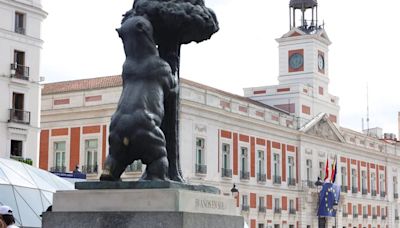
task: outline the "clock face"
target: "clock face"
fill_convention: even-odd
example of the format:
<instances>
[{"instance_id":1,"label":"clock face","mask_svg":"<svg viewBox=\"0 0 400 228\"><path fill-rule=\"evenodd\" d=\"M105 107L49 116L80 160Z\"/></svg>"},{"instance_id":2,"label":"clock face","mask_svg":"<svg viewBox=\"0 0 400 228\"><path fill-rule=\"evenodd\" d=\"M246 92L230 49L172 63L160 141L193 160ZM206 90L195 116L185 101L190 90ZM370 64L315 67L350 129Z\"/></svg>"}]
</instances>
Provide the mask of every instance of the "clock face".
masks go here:
<instances>
[{"instance_id":1,"label":"clock face","mask_svg":"<svg viewBox=\"0 0 400 228\"><path fill-rule=\"evenodd\" d=\"M289 66L293 69L298 69L303 66L303 56L301 54L297 53L293 54L292 54L289 59Z\"/></svg>"},{"instance_id":2,"label":"clock face","mask_svg":"<svg viewBox=\"0 0 400 228\"><path fill-rule=\"evenodd\" d=\"M318 69L321 71L323 71L325 66L325 63L324 56L320 54L318 56Z\"/></svg>"}]
</instances>

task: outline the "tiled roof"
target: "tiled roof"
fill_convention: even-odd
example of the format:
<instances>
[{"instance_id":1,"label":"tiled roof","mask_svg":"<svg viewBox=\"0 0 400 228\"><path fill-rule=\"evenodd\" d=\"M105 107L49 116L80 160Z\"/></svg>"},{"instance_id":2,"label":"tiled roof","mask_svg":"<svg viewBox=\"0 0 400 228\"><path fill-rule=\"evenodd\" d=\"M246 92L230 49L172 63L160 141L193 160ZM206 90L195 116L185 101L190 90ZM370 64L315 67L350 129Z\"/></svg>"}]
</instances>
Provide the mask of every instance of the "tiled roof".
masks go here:
<instances>
[{"instance_id":1,"label":"tiled roof","mask_svg":"<svg viewBox=\"0 0 400 228\"><path fill-rule=\"evenodd\" d=\"M51 83L44 84L44 88L42 90L42 95L53 94L63 93L70 92L86 90L101 89L103 88L118 87L122 85L122 79L120 75L116 75L114 76L110 76L93 78L77 80L66 81Z\"/></svg>"},{"instance_id":2,"label":"tiled roof","mask_svg":"<svg viewBox=\"0 0 400 228\"><path fill-rule=\"evenodd\" d=\"M51 83L44 84L44 88L42 90L42 95L46 95L64 93L77 91L90 90L109 88L122 86L122 80L121 75L116 75L114 76L109 76L76 80L66 81ZM278 111L284 113L289 114L282 110L242 96L234 94L221 90L202 84L189 80L181 78L181 83L182 83L198 88L207 90L242 101L250 103L255 105L260 106Z\"/></svg>"}]
</instances>

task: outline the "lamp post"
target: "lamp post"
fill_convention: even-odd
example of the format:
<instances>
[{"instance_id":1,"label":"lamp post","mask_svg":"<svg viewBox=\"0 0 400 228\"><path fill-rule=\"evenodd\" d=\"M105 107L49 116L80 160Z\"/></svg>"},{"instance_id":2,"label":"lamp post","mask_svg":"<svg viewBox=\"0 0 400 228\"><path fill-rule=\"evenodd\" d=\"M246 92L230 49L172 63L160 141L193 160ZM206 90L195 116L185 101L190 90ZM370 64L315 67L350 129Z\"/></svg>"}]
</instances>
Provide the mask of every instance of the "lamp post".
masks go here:
<instances>
[{"instance_id":1,"label":"lamp post","mask_svg":"<svg viewBox=\"0 0 400 228\"><path fill-rule=\"evenodd\" d=\"M239 196L239 192L238 189L237 189L235 184L233 184L233 186L231 190L232 195L235 199Z\"/></svg>"},{"instance_id":2,"label":"lamp post","mask_svg":"<svg viewBox=\"0 0 400 228\"><path fill-rule=\"evenodd\" d=\"M320 177L318 177L317 181L314 183L317 188L318 196L318 207L317 207L319 210L320 200L320 192L319 187L323 185L324 182L322 181ZM318 227L321 228L325 228L325 218L318 215ZM321 220L322 218L324 221L323 223Z\"/></svg>"}]
</instances>

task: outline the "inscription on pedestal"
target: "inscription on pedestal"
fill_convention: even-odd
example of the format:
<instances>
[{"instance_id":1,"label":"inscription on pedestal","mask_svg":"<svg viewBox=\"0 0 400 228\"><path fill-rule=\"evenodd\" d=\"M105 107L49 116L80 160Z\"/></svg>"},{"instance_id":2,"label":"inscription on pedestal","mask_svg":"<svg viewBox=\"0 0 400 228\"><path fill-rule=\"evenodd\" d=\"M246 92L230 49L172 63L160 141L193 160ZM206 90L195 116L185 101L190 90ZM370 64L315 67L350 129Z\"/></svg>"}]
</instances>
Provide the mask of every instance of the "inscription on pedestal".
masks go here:
<instances>
[{"instance_id":1,"label":"inscription on pedestal","mask_svg":"<svg viewBox=\"0 0 400 228\"><path fill-rule=\"evenodd\" d=\"M226 204L225 206L224 202L215 200L201 199L195 199L195 206L197 209L201 208L210 209L225 210L226 208Z\"/></svg>"}]
</instances>

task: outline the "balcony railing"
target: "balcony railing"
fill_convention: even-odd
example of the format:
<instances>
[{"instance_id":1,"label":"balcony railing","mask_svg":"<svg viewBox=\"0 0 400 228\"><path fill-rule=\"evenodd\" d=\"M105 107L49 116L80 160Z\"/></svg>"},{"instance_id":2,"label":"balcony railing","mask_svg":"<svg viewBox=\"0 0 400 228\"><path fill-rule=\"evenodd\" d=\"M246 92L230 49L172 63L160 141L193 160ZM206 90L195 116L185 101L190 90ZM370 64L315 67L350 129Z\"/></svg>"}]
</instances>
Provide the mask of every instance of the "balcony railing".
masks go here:
<instances>
[{"instance_id":1,"label":"balcony railing","mask_svg":"<svg viewBox=\"0 0 400 228\"><path fill-rule=\"evenodd\" d=\"M274 213L277 214L281 214L281 208L274 208Z\"/></svg>"},{"instance_id":2,"label":"balcony railing","mask_svg":"<svg viewBox=\"0 0 400 228\"><path fill-rule=\"evenodd\" d=\"M25 80L29 80L29 67L22 65L13 63L10 67L11 73L11 77L20 79Z\"/></svg>"},{"instance_id":3,"label":"balcony railing","mask_svg":"<svg viewBox=\"0 0 400 228\"><path fill-rule=\"evenodd\" d=\"M353 218L358 218L358 214L356 213L354 213L353 216Z\"/></svg>"},{"instance_id":4,"label":"balcony railing","mask_svg":"<svg viewBox=\"0 0 400 228\"><path fill-rule=\"evenodd\" d=\"M66 167L64 166L54 166L56 167L51 167L50 170L50 172L52 172L65 173L66 171Z\"/></svg>"},{"instance_id":5,"label":"balcony railing","mask_svg":"<svg viewBox=\"0 0 400 228\"><path fill-rule=\"evenodd\" d=\"M347 192L348 191L347 186L343 185L341 185L341 192Z\"/></svg>"},{"instance_id":6,"label":"balcony railing","mask_svg":"<svg viewBox=\"0 0 400 228\"><path fill-rule=\"evenodd\" d=\"M294 178L288 178L288 186L295 186L296 184L296 179Z\"/></svg>"},{"instance_id":7,"label":"balcony railing","mask_svg":"<svg viewBox=\"0 0 400 228\"><path fill-rule=\"evenodd\" d=\"M22 110L14 109L9 109L10 115L9 123L10 122L26 124L30 124L30 112Z\"/></svg>"},{"instance_id":8,"label":"balcony railing","mask_svg":"<svg viewBox=\"0 0 400 228\"><path fill-rule=\"evenodd\" d=\"M266 182L266 174L263 174L257 173L257 181L260 182Z\"/></svg>"},{"instance_id":9,"label":"balcony railing","mask_svg":"<svg viewBox=\"0 0 400 228\"><path fill-rule=\"evenodd\" d=\"M387 219L386 218L386 216L382 215L381 218L383 220Z\"/></svg>"},{"instance_id":10,"label":"balcony railing","mask_svg":"<svg viewBox=\"0 0 400 228\"><path fill-rule=\"evenodd\" d=\"M363 214L363 218L366 219L368 218L368 215L367 214Z\"/></svg>"},{"instance_id":11,"label":"balcony railing","mask_svg":"<svg viewBox=\"0 0 400 228\"><path fill-rule=\"evenodd\" d=\"M98 168L97 163L96 165L82 166L82 173L87 174L96 174L98 172Z\"/></svg>"},{"instance_id":12,"label":"balcony railing","mask_svg":"<svg viewBox=\"0 0 400 228\"><path fill-rule=\"evenodd\" d=\"M274 174L273 179L273 183L276 184L281 184L281 177L279 176L275 176Z\"/></svg>"},{"instance_id":13,"label":"balcony railing","mask_svg":"<svg viewBox=\"0 0 400 228\"><path fill-rule=\"evenodd\" d=\"M195 170L197 174L207 174L207 165L200 164L196 164L195 166Z\"/></svg>"},{"instance_id":14,"label":"balcony railing","mask_svg":"<svg viewBox=\"0 0 400 228\"><path fill-rule=\"evenodd\" d=\"M25 28L23 27L15 27L15 32L20 34L25 35Z\"/></svg>"},{"instance_id":15,"label":"balcony railing","mask_svg":"<svg viewBox=\"0 0 400 228\"><path fill-rule=\"evenodd\" d=\"M249 205L242 205L242 211L249 211Z\"/></svg>"},{"instance_id":16,"label":"balcony railing","mask_svg":"<svg viewBox=\"0 0 400 228\"><path fill-rule=\"evenodd\" d=\"M398 199L398 195L399 197L398 193L394 193L394 199Z\"/></svg>"},{"instance_id":17,"label":"balcony railing","mask_svg":"<svg viewBox=\"0 0 400 228\"><path fill-rule=\"evenodd\" d=\"M232 178L232 169L229 169L221 168L221 173L222 177Z\"/></svg>"},{"instance_id":18,"label":"balcony railing","mask_svg":"<svg viewBox=\"0 0 400 228\"><path fill-rule=\"evenodd\" d=\"M240 179L245 180L249 180L250 177L249 172L245 171L240 171Z\"/></svg>"},{"instance_id":19,"label":"balcony railing","mask_svg":"<svg viewBox=\"0 0 400 228\"><path fill-rule=\"evenodd\" d=\"M357 193L358 192L358 188L356 187L352 187L352 193Z\"/></svg>"},{"instance_id":20,"label":"balcony railing","mask_svg":"<svg viewBox=\"0 0 400 228\"><path fill-rule=\"evenodd\" d=\"M367 189L362 189L362 195L367 195L368 191Z\"/></svg>"},{"instance_id":21,"label":"balcony railing","mask_svg":"<svg viewBox=\"0 0 400 228\"><path fill-rule=\"evenodd\" d=\"M398 221L399 220L399 216L395 216L395 220Z\"/></svg>"},{"instance_id":22,"label":"balcony railing","mask_svg":"<svg viewBox=\"0 0 400 228\"><path fill-rule=\"evenodd\" d=\"M24 158L20 156L15 156L11 155L10 158L11 159L24 163L30 165L34 164L33 163L32 159L28 158Z\"/></svg>"},{"instance_id":23,"label":"balcony railing","mask_svg":"<svg viewBox=\"0 0 400 228\"><path fill-rule=\"evenodd\" d=\"M372 219L377 219L377 215L372 215Z\"/></svg>"},{"instance_id":24,"label":"balcony railing","mask_svg":"<svg viewBox=\"0 0 400 228\"><path fill-rule=\"evenodd\" d=\"M258 212L263 213L267 212L266 211L266 207L264 206L260 206L259 205Z\"/></svg>"},{"instance_id":25,"label":"balcony railing","mask_svg":"<svg viewBox=\"0 0 400 228\"><path fill-rule=\"evenodd\" d=\"M371 192L371 196L376 196L377 194L376 190L372 190Z\"/></svg>"},{"instance_id":26,"label":"balcony railing","mask_svg":"<svg viewBox=\"0 0 400 228\"><path fill-rule=\"evenodd\" d=\"M305 183L306 186L310 188L314 188L315 186L314 182L309 180L305 180L304 182L303 180L303 185Z\"/></svg>"},{"instance_id":27,"label":"balcony railing","mask_svg":"<svg viewBox=\"0 0 400 228\"><path fill-rule=\"evenodd\" d=\"M296 214L296 209L294 208L290 208L289 210L289 214L293 214L292 215Z\"/></svg>"},{"instance_id":28,"label":"balcony railing","mask_svg":"<svg viewBox=\"0 0 400 228\"><path fill-rule=\"evenodd\" d=\"M342 215L342 217L348 217L348 213L343 212Z\"/></svg>"},{"instance_id":29,"label":"balcony railing","mask_svg":"<svg viewBox=\"0 0 400 228\"><path fill-rule=\"evenodd\" d=\"M386 192L382 191L380 193L380 197L386 197Z\"/></svg>"},{"instance_id":30,"label":"balcony railing","mask_svg":"<svg viewBox=\"0 0 400 228\"><path fill-rule=\"evenodd\" d=\"M135 162L131 164L128 166L127 167L125 170L125 172L136 172L141 173L142 171L142 162L140 161L135 161Z\"/></svg>"}]
</instances>

